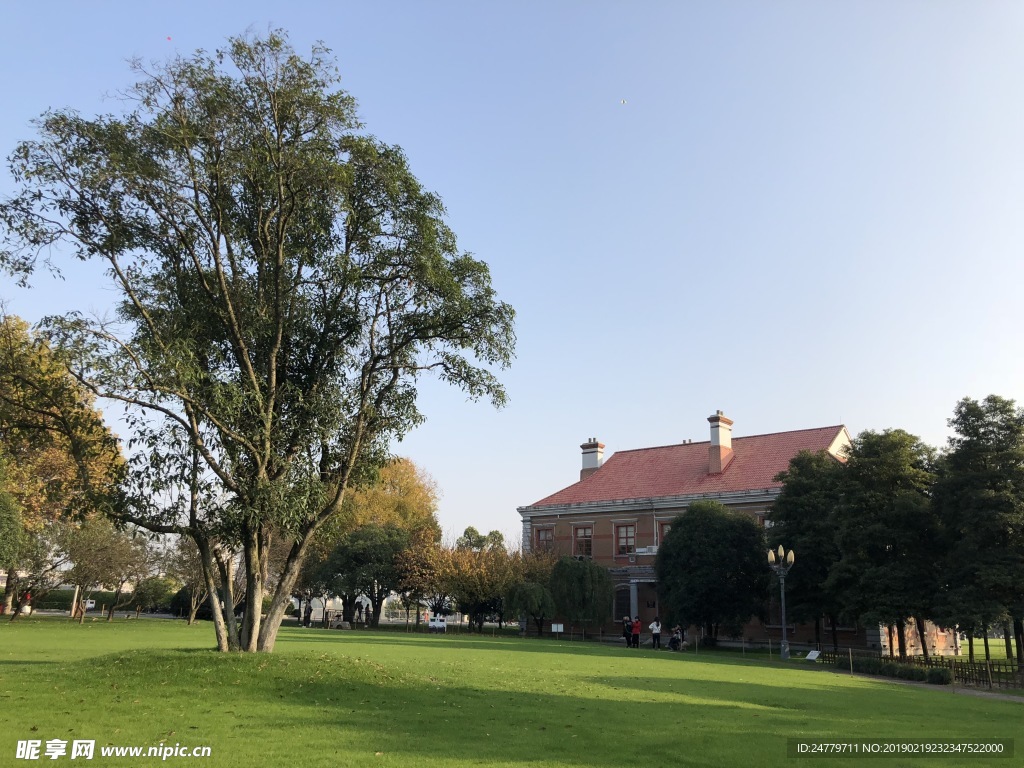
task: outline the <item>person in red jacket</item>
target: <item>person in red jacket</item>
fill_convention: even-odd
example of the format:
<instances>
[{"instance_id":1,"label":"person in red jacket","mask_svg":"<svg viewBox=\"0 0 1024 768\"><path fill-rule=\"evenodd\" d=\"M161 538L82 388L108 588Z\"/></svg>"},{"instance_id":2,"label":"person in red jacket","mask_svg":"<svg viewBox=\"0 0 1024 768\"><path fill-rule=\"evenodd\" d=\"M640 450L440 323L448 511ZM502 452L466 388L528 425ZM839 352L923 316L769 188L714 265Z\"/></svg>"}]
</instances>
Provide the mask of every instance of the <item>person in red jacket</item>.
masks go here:
<instances>
[{"instance_id":1,"label":"person in red jacket","mask_svg":"<svg viewBox=\"0 0 1024 768\"><path fill-rule=\"evenodd\" d=\"M632 632L631 636L632 640L632 647L639 648L639 643L641 628L641 624L639 616L636 616L631 627Z\"/></svg>"}]
</instances>

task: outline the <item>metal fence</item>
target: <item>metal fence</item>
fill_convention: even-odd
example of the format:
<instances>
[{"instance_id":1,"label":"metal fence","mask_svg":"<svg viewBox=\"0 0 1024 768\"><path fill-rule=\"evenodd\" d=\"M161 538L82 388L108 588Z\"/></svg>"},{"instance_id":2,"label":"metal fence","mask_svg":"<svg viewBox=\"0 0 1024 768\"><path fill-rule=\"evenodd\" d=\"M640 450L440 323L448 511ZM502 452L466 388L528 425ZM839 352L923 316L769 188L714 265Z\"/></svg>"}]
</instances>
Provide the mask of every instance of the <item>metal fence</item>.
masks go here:
<instances>
[{"instance_id":1,"label":"metal fence","mask_svg":"<svg viewBox=\"0 0 1024 768\"><path fill-rule=\"evenodd\" d=\"M933 655L926 659L922 656L910 656L902 660L897 657L891 658L880 652L860 649L841 649L838 653L831 651L822 651L820 658L823 662L841 667L848 658L875 658L906 665L945 668L950 670L954 684L975 687L993 689L1024 689L1024 667L1011 660L985 661L970 662L962 657L940 656Z\"/></svg>"}]
</instances>

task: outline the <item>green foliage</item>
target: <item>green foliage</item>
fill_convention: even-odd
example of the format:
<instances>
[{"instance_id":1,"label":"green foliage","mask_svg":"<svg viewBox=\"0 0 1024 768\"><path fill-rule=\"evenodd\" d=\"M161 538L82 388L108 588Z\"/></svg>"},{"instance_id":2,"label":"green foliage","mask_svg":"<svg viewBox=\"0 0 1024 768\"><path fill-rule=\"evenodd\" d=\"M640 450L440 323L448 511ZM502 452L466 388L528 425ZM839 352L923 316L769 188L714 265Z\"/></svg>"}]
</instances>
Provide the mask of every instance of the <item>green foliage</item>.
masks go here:
<instances>
[{"instance_id":1,"label":"green foliage","mask_svg":"<svg viewBox=\"0 0 1024 768\"><path fill-rule=\"evenodd\" d=\"M321 594L334 593L364 594L371 599L373 611L372 625L376 625L387 596L399 586L401 575L398 559L401 553L409 546L410 533L399 528L370 524L359 527L342 537L321 569L320 574L333 574L335 589Z\"/></svg>"},{"instance_id":2,"label":"green foliage","mask_svg":"<svg viewBox=\"0 0 1024 768\"><path fill-rule=\"evenodd\" d=\"M935 505L941 520L947 556L942 563L945 578L940 595L939 615L949 624L959 624L971 630L993 625L1008 615L1018 618L1024 615L1024 411L1011 401L991 394L982 401L965 398L958 403L948 425L956 432L949 440L948 450L940 465L940 475L935 492Z\"/></svg>"},{"instance_id":3,"label":"green foliage","mask_svg":"<svg viewBox=\"0 0 1024 768\"><path fill-rule=\"evenodd\" d=\"M578 625L600 625L608 621L611 615L613 594L613 584L608 570L588 559L580 560L567 556L559 559L552 570L550 588L557 615L569 622Z\"/></svg>"},{"instance_id":4,"label":"green foliage","mask_svg":"<svg viewBox=\"0 0 1024 768\"><path fill-rule=\"evenodd\" d=\"M475 527L469 526L457 540L455 545L457 549L466 549L474 551L479 551L495 549L504 547L504 536L500 531L494 530L485 535L480 533Z\"/></svg>"},{"instance_id":5,"label":"green foliage","mask_svg":"<svg viewBox=\"0 0 1024 768\"><path fill-rule=\"evenodd\" d=\"M899 623L916 614L930 615L938 584L937 554L939 550L938 524L929 498L934 480L934 450L904 430L886 430L880 433L866 430L854 439L843 475L842 498L835 515L836 540L840 554L826 581L826 588L841 597L846 615L868 621Z\"/></svg>"},{"instance_id":6,"label":"green foliage","mask_svg":"<svg viewBox=\"0 0 1024 768\"><path fill-rule=\"evenodd\" d=\"M780 545L796 554L800 566L791 569L786 579L787 615L797 620L814 621L825 615L837 616L842 605L839 595L825 587L831 567L841 558L835 536L837 508L841 500L844 465L827 452L814 453L802 452L791 460L788 469L774 478L784 485L768 516L773 525L768 530L768 546L774 550Z\"/></svg>"},{"instance_id":7,"label":"green foliage","mask_svg":"<svg viewBox=\"0 0 1024 768\"><path fill-rule=\"evenodd\" d=\"M747 514L731 511L716 501L697 501L675 519L659 549L655 565L661 604L664 608L666 626L675 623L704 625L712 630L709 634L716 635L720 625L730 628L743 625L753 616L762 615L767 597L768 570L765 558L766 547L763 529Z\"/></svg>"},{"instance_id":8,"label":"green foliage","mask_svg":"<svg viewBox=\"0 0 1024 768\"><path fill-rule=\"evenodd\" d=\"M147 612L170 612L174 598L183 587L181 583L175 579L161 576L152 576L141 580L134 590L130 602L131 606L138 607Z\"/></svg>"},{"instance_id":9,"label":"green foliage","mask_svg":"<svg viewBox=\"0 0 1024 768\"><path fill-rule=\"evenodd\" d=\"M0 447L0 569L6 570L16 559L21 546L24 532L20 510L20 506L15 497L8 489L8 474L6 470L6 460Z\"/></svg>"}]
</instances>

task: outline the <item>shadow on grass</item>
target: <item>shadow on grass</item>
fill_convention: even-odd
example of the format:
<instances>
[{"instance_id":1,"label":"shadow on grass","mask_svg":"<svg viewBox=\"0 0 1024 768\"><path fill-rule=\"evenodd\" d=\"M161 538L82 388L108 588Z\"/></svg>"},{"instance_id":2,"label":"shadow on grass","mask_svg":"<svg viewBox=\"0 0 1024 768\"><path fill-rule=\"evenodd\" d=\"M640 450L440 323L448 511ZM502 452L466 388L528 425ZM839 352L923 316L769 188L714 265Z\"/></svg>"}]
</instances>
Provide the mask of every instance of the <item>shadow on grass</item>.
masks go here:
<instances>
[{"instance_id":1,"label":"shadow on grass","mask_svg":"<svg viewBox=\"0 0 1024 768\"><path fill-rule=\"evenodd\" d=\"M90 659L90 670L76 665L63 671L61 690L102 690L104 713L114 721L137 719L139 711L156 710L143 726L184 734L197 727L219 749L235 742L233 734L251 731L272 743L300 734L322 751L343 743L353 761L371 760L377 752L411 762L556 763L617 768L642 756L645 763L680 765L735 765L746 764L785 765L787 737L895 738L918 732L929 716L928 697L918 690L882 691L874 685L825 689L818 686L690 677L691 671L707 675L709 665L665 664L666 675L638 674L634 663L605 674L557 675L537 680L528 661L501 672L499 658L493 666L460 666L458 659L410 659L389 663L334 653L340 647L359 654L361 643L327 643L318 638L320 648L276 655L224 654L198 649L126 651ZM373 636L373 644L414 645L427 652L442 644L458 650L498 650L509 641L498 639L404 638ZM237 764L267 764L258 739L235 744ZM559 644L513 642L512 649L558 652ZM38 688L51 681L48 672L25 669L24 676ZM730 665L721 665L722 678L747 673ZM625 654L595 646L594 654L622 658ZM988 701L976 711L990 717L998 712ZM965 710L963 722L977 731L978 720ZM990 735L1006 734L993 723ZM594 671L594 659L582 667ZM933 722L942 722L938 709Z\"/></svg>"}]
</instances>

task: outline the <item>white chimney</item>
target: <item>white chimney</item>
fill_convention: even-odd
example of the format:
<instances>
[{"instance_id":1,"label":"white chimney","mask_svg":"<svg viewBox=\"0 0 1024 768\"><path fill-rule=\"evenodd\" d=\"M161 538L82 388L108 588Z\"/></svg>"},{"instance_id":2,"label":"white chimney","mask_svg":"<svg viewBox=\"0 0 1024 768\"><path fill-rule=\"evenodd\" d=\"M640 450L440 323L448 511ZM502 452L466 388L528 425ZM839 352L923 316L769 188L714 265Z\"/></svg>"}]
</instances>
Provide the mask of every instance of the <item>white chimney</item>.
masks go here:
<instances>
[{"instance_id":1,"label":"white chimney","mask_svg":"<svg viewBox=\"0 0 1024 768\"><path fill-rule=\"evenodd\" d=\"M708 417L711 428L711 437L709 449L709 474L720 474L729 464L733 456L733 452L731 447L732 429L733 421L724 416L722 411L718 410L715 415Z\"/></svg>"},{"instance_id":2,"label":"white chimney","mask_svg":"<svg viewBox=\"0 0 1024 768\"><path fill-rule=\"evenodd\" d=\"M605 445L597 441L596 438L590 438L588 442L581 444L582 454L582 465L580 476L581 481L595 472L603 465L603 456Z\"/></svg>"}]
</instances>

